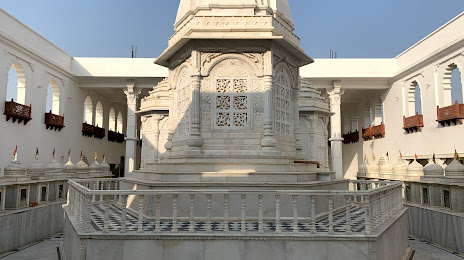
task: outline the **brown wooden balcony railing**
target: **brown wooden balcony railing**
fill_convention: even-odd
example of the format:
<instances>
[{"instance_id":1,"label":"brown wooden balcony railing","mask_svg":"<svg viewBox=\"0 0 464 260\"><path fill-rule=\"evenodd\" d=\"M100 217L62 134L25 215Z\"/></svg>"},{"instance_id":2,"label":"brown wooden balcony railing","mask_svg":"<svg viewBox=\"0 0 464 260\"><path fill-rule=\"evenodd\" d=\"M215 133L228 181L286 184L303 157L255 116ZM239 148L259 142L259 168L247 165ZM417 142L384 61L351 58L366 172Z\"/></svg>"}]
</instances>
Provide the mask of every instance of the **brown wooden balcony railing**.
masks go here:
<instances>
[{"instance_id":1,"label":"brown wooden balcony railing","mask_svg":"<svg viewBox=\"0 0 464 260\"><path fill-rule=\"evenodd\" d=\"M385 136L385 126L382 121L382 123L381 124L377 126L373 126L373 130L372 130L374 138L377 139L386 137Z\"/></svg>"},{"instance_id":2,"label":"brown wooden balcony railing","mask_svg":"<svg viewBox=\"0 0 464 260\"><path fill-rule=\"evenodd\" d=\"M17 103L12 99L11 101L5 101L5 110L4 115L6 115L6 121L7 121L11 118L12 118L14 123L17 119L19 123L24 122L24 126L25 125L32 119L31 116L31 105L28 106Z\"/></svg>"},{"instance_id":3,"label":"brown wooden balcony railing","mask_svg":"<svg viewBox=\"0 0 464 260\"><path fill-rule=\"evenodd\" d=\"M455 104L447 107L439 108L439 106L437 106L437 120L443 127L446 124L450 125L452 121L454 123L461 122L459 123L463 124L464 114L464 104L459 104L457 100Z\"/></svg>"},{"instance_id":4,"label":"brown wooden balcony railing","mask_svg":"<svg viewBox=\"0 0 464 260\"><path fill-rule=\"evenodd\" d=\"M101 128L97 126L95 127L94 128L94 137L99 139L103 139L105 136L105 129L103 128Z\"/></svg>"},{"instance_id":5,"label":"brown wooden balcony railing","mask_svg":"<svg viewBox=\"0 0 464 260\"><path fill-rule=\"evenodd\" d=\"M343 135L344 139L343 143L346 144L351 143L355 143L359 142L359 132L357 129L355 132L351 132L347 134Z\"/></svg>"},{"instance_id":6,"label":"brown wooden balcony railing","mask_svg":"<svg viewBox=\"0 0 464 260\"><path fill-rule=\"evenodd\" d=\"M61 116L53 114L51 111L49 113L45 113L45 119L46 129L56 130L61 131L62 128L64 128L64 115Z\"/></svg>"},{"instance_id":7,"label":"brown wooden balcony railing","mask_svg":"<svg viewBox=\"0 0 464 260\"><path fill-rule=\"evenodd\" d=\"M416 115L409 117L406 118L404 115L403 119L403 123L404 125L403 129L408 133L413 133L414 131L418 131L420 132L424 126L423 117L423 115L416 112Z\"/></svg>"},{"instance_id":8,"label":"brown wooden balcony railing","mask_svg":"<svg viewBox=\"0 0 464 260\"><path fill-rule=\"evenodd\" d=\"M366 129L363 128L362 131L363 135L363 139L366 141L371 140L374 138L377 139L384 138L385 136L385 126L382 122L380 125L376 126L371 126Z\"/></svg>"},{"instance_id":9,"label":"brown wooden balcony railing","mask_svg":"<svg viewBox=\"0 0 464 260\"><path fill-rule=\"evenodd\" d=\"M88 123L83 123L82 132L83 136L87 136L90 137L94 136L95 132L95 127L92 125L86 124Z\"/></svg>"},{"instance_id":10,"label":"brown wooden balcony railing","mask_svg":"<svg viewBox=\"0 0 464 260\"><path fill-rule=\"evenodd\" d=\"M372 140L373 138L372 128L371 126L366 129L362 128L362 136L365 141Z\"/></svg>"},{"instance_id":11,"label":"brown wooden balcony railing","mask_svg":"<svg viewBox=\"0 0 464 260\"><path fill-rule=\"evenodd\" d=\"M123 143L125 138L124 134L122 134L109 130L108 133L108 141L112 142Z\"/></svg>"}]
</instances>

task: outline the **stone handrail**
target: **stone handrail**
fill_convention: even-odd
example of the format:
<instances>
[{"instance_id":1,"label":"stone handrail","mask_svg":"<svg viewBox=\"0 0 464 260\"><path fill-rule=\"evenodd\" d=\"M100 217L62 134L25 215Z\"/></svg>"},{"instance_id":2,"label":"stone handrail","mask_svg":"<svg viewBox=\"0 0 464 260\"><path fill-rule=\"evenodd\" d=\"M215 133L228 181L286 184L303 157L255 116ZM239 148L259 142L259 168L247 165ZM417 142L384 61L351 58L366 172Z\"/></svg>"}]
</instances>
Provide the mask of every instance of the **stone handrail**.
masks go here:
<instances>
[{"instance_id":1,"label":"stone handrail","mask_svg":"<svg viewBox=\"0 0 464 260\"><path fill-rule=\"evenodd\" d=\"M103 233L116 232L109 230L110 221L109 217L110 205L118 206L122 210L119 216L112 215L112 219L117 218L120 224L118 228L120 233L128 232L126 227L129 210L138 216L137 225L137 233L144 233L143 226L143 221L151 221L155 224L154 233L161 233L161 220L172 223L171 232L176 233L183 232L178 230L177 223L184 218L189 222L189 233L203 233L195 230L195 222L201 221L205 223L207 233L211 232L213 220L224 224L224 233L230 233L229 223L236 218L240 224L240 233L264 233L263 225L265 221L272 221L277 234L284 232L282 228L282 223L291 223L293 235L299 233L299 225L306 222L310 227L310 234L322 234L316 228L317 218L323 216L328 218L328 230L327 234L332 235L336 233L334 229L334 214L344 211L346 219L343 235L360 234L352 230L351 208L356 203L363 211L364 234L369 234L374 231L398 211L402 208L401 182L350 181L351 190L252 190L204 188L199 189L187 188L144 190L118 190L119 184L117 179L97 179L95 180L70 180L68 206L75 217L82 225L87 233L98 232L91 223L92 217L99 213L94 210L95 205L103 206ZM171 201L172 216L161 216L161 198ZM195 197L201 197L206 205L206 211L203 217L195 216L196 209L200 206L195 203ZM184 212L188 211L190 216L178 217L180 195L188 196ZM257 197L256 203L257 213L254 217L247 214L246 206L250 204L249 197ZM297 202L306 196L306 208L307 216L298 215L298 210L302 203ZM264 204L268 205L271 199L274 217L264 216L265 208ZM257 219L257 228L254 232L247 230L246 223ZM320 202L327 210L316 215L316 206ZM290 217L282 217L281 210L283 206L287 207ZM221 217L212 217L212 210L224 212ZM128 207L128 198L135 202L136 210ZM236 210L236 217L231 217L231 208ZM283 197L288 198L288 204L281 204ZM218 195L222 202L217 210ZM232 197L237 198L241 202L234 203ZM216 198L213 203L212 196Z\"/></svg>"}]
</instances>

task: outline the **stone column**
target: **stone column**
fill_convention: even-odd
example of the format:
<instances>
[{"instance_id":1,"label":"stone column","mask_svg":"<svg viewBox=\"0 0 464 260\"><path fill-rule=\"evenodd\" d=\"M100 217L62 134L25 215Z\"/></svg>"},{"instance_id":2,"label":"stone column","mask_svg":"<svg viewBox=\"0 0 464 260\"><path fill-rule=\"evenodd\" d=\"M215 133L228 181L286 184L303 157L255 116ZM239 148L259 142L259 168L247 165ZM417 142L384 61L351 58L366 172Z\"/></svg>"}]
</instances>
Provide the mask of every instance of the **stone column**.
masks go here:
<instances>
[{"instance_id":1,"label":"stone column","mask_svg":"<svg viewBox=\"0 0 464 260\"><path fill-rule=\"evenodd\" d=\"M200 92L201 80L200 75L192 75L192 82L191 80L192 88L192 92L191 115L191 120L190 135L189 139L187 139L186 143L189 147L185 154L192 155L199 155L203 153L201 148L204 142L201 137L200 128Z\"/></svg>"},{"instance_id":2,"label":"stone column","mask_svg":"<svg viewBox=\"0 0 464 260\"><path fill-rule=\"evenodd\" d=\"M273 121L273 83L274 79L272 75L265 75L264 78L264 132L263 137L261 140L262 152L260 153L264 156L270 156L281 155L276 149L277 141L274 136Z\"/></svg>"},{"instance_id":3,"label":"stone column","mask_svg":"<svg viewBox=\"0 0 464 260\"><path fill-rule=\"evenodd\" d=\"M336 172L336 179L344 179L343 172L342 149L342 143L343 139L341 129L341 97L345 91L341 87L341 81L334 81L334 85L332 90L328 91L330 102L330 110L333 114L330 119L331 127L331 138L329 139L331 142L331 170Z\"/></svg>"},{"instance_id":4,"label":"stone column","mask_svg":"<svg viewBox=\"0 0 464 260\"><path fill-rule=\"evenodd\" d=\"M137 100L139 95L142 90L135 88L135 83L132 81L128 81L124 92L127 98L127 118L126 139L125 168L125 176L130 176L136 166L136 155L137 137L137 133L138 117L135 113L137 109Z\"/></svg>"}]
</instances>

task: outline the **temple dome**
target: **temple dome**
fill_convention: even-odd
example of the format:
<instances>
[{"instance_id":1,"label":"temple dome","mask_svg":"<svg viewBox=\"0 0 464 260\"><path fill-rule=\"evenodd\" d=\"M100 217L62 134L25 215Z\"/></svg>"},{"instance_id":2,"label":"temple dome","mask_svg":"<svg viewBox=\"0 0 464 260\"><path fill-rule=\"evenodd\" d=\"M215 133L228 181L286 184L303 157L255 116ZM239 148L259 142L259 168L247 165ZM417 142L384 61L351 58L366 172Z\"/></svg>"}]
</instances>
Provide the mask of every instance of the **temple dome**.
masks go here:
<instances>
[{"instance_id":1,"label":"temple dome","mask_svg":"<svg viewBox=\"0 0 464 260\"><path fill-rule=\"evenodd\" d=\"M393 174L393 166L389 161L388 155L384 160L381 166L380 165L380 170L381 174L387 174L385 175L392 174Z\"/></svg>"},{"instance_id":2,"label":"temple dome","mask_svg":"<svg viewBox=\"0 0 464 260\"><path fill-rule=\"evenodd\" d=\"M409 175L418 176L422 176L424 175L424 171L423 173L424 168L415 158L414 161L410 164L408 166L408 173Z\"/></svg>"},{"instance_id":3,"label":"temple dome","mask_svg":"<svg viewBox=\"0 0 464 260\"><path fill-rule=\"evenodd\" d=\"M362 164L358 166L358 172L357 176L360 177L365 177L367 173L368 169L367 170L368 166L368 165L366 161L364 160Z\"/></svg>"},{"instance_id":4,"label":"temple dome","mask_svg":"<svg viewBox=\"0 0 464 260\"><path fill-rule=\"evenodd\" d=\"M424 167L423 172L424 172L424 176L440 176L440 177L444 175L444 171L443 167L439 165L434 163L432 159L430 159L428 164Z\"/></svg>"},{"instance_id":5,"label":"temple dome","mask_svg":"<svg viewBox=\"0 0 464 260\"><path fill-rule=\"evenodd\" d=\"M393 171L395 175L403 175L403 176L407 174L407 170L408 168L406 164L405 164L401 158L400 156L398 159L398 163L394 166Z\"/></svg>"},{"instance_id":6,"label":"temple dome","mask_svg":"<svg viewBox=\"0 0 464 260\"><path fill-rule=\"evenodd\" d=\"M217 7L222 5L228 8L238 7L243 8L256 6L261 7L267 7L267 4L261 5L258 4L259 0L181 0L178 10L175 24L181 22L188 14L193 13L199 8L205 8ZM272 10L272 11L285 19L291 23L293 23L291 11L288 0L269 0L269 6ZM246 15L243 13L229 12L225 12L222 14L215 14L215 16L223 16Z\"/></svg>"},{"instance_id":7,"label":"temple dome","mask_svg":"<svg viewBox=\"0 0 464 260\"><path fill-rule=\"evenodd\" d=\"M458 161L455 158L445 169L445 176L452 177L464 177L464 165L463 165Z\"/></svg>"}]
</instances>

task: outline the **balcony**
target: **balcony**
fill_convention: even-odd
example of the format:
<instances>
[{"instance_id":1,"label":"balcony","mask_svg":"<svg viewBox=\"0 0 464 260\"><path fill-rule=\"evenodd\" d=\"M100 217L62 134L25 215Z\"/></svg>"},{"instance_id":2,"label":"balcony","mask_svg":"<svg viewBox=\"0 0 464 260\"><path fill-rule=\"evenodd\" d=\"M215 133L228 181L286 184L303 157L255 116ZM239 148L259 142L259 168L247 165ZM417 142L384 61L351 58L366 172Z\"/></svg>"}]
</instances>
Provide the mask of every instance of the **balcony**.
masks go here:
<instances>
[{"instance_id":1,"label":"balcony","mask_svg":"<svg viewBox=\"0 0 464 260\"><path fill-rule=\"evenodd\" d=\"M372 133L375 139L385 138L385 126L382 121L382 123L381 124L377 126L373 126L373 128Z\"/></svg>"},{"instance_id":2,"label":"balcony","mask_svg":"<svg viewBox=\"0 0 464 260\"><path fill-rule=\"evenodd\" d=\"M461 124L463 124L464 114L464 104L459 104L456 100L455 104L447 107L439 108L439 106L437 106L437 122L438 122L443 126L447 125L445 124L451 125L451 121L452 122L456 125L458 121Z\"/></svg>"},{"instance_id":3,"label":"balcony","mask_svg":"<svg viewBox=\"0 0 464 260\"><path fill-rule=\"evenodd\" d=\"M356 130L355 132L346 134L342 137L344 137L344 139L343 143L346 144L351 143L355 143L359 142L359 131Z\"/></svg>"},{"instance_id":4,"label":"balcony","mask_svg":"<svg viewBox=\"0 0 464 260\"><path fill-rule=\"evenodd\" d=\"M49 113L45 113L45 121L46 129L56 130L61 131L64 126L64 115L61 116L53 114L51 111Z\"/></svg>"},{"instance_id":5,"label":"balcony","mask_svg":"<svg viewBox=\"0 0 464 260\"><path fill-rule=\"evenodd\" d=\"M94 136L95 132L95 127L92 125L86 124L88 123L83 123L82 132L83 136L91 137Z\"/></svg>"},{"instance_id":6,"label":"balcony","mask_svg":"<svg viewBox=\"0 0 464 260\"><path fill-rule=\"evenodd\" d=\"M408 133L413 133L414 131L419 132L421 132L422 128L423 126L424 128L423 115L419 114L416 111L416 115L409 117L406 118L404 115L403 119L403 123L404 125L403 129Z\"/></svg>"},{"instance_id":7,"label":"balcony","mask_svg":"<svg viewBox=\"0 0 464 260\"><path fill-rule=\"evenodd\" d=\"M366 129L362 128L362 136L365 141L371 140L373 139L372 128L373 127L369 127Z\"/></svg>"},{"instance_id":8,"label":"balcony","mask_svg":"<svg viewBox=\"0 0 464 260\"><path fill-rule=\"evenodd\" d=\"M385 136L385 126L382 122L380 125L376 126L371 126L366 129L363 128L362 131L363 135L363 139L366 141L374 139L378 139L386 137Z\"/></svg>"},{"instance_id":9,"label":"balcony","mask_svg":"<svg viewBox=\"0 0 464 260\"><path fill-rule=\"evenodd\" d=\"M31 116L31 105L28 106L17 103L13 101L13 99L10 101L5 101L5 110L4 115L6 115L6 121L8 121L11 117L15 123L17 119L19 123L24 122L24 126L25 125L32 119Z\"/></svg>"},{"instance_id":10,"label":"balcony","mask_svg":"<svg viewBox=\"0 0 464 260\"><path fill-rule=\"evenodd\" d=\"M109 130L108 133L108 141L112 142L123 143L125 138L124 134L122 134Z\"/></svg>"},{"instance_id":11,"label":"balcony","mask_svg":"<svg viewBox=\"0 0 464 260\"><path fill-rule=\"evenodd\" d=\"M97 126L95 127L94 128L94 138L101 139L103 139L105 136L105 129L103 128L101 128Z\"/></svg>"}]
</instances>

